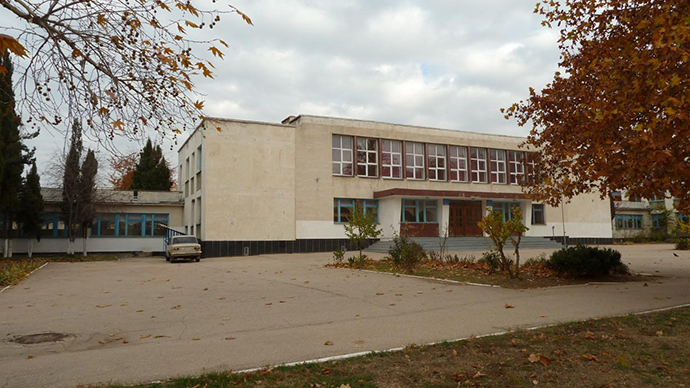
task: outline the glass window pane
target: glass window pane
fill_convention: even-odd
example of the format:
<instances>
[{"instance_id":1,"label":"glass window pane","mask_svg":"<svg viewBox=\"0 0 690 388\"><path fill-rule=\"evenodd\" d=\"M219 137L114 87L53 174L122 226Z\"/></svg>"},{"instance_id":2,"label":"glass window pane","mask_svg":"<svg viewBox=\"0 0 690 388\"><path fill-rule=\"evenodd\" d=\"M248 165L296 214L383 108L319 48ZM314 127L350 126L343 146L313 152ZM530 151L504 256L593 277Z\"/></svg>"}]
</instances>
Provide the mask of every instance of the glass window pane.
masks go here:
<instances>
[{"instance_id":1,"label":"glass window pane","mask_svg":"<svg viewBox=\"0 0 690 388\"><path fill-rule=\"evenodd\" d=\"M127 236L132 237L142 236L142 220L141 216L137 215L128 215L127 222L128 226L127 231Z\"/></svg>"}]
</instances>

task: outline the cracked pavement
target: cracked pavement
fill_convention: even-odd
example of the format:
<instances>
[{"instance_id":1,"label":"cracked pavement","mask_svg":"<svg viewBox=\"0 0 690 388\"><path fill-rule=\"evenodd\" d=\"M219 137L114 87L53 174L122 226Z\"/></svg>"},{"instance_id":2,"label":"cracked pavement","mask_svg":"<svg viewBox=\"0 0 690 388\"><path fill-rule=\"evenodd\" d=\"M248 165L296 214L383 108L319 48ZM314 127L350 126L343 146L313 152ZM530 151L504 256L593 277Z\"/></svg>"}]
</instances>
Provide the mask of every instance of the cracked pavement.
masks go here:
<instances>
[{"instance_id":1,"label":"cracked pavement","mask_svg":"<svg viewBox=\"0 0 690 388\"><path fill-rule=\"evenodd\" d=\"M18 285L0 293L0 387L73 387L80 384L144 382L217 370L236 370L371 350L384 350L412 343L420 344L534 326L635 312L690 303L690 252L677 252L681 257L674 257L671 245L616 246L632 269L665 277L647 283L616 283L524 290L478 287L349 270L323 268L331 259L331 253L299 254L205 259L200 263L167 263L163 258L132 258L118 262L50 263ZM31 345L20 345L9 341L17 336L46 332L66 333L71 336L62 342ZM541 252L525 250L522 257L530 258ZM506 302L516 307L505 309Z\"/></svg>"}]
</instances>

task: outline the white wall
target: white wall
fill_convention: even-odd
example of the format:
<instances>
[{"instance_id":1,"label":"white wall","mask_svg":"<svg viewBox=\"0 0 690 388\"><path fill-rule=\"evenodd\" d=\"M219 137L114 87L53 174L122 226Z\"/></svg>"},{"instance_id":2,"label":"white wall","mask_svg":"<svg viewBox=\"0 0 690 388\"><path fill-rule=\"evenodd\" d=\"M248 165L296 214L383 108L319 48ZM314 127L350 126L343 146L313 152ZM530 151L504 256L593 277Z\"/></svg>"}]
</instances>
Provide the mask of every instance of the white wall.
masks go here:
<instances>
[{"instance_id":1,"label":"white wall","mask_svg":"<svg viewBox=\"0 0 690 388\"><path fill-rule=\"evenodd\" d=\"M97 237L87 239L87 252L160 252L164 251L164 237L132 237L118 238ZM66 253L68 245L68 238L44 238L39 242L33 240L33 253ZM26 238L12 240L13 254L20 254L27 253L28 243ZM74 250L78 253L82 252L82 238L76 238L74 246Z\"/></svg>"}]
</instances>

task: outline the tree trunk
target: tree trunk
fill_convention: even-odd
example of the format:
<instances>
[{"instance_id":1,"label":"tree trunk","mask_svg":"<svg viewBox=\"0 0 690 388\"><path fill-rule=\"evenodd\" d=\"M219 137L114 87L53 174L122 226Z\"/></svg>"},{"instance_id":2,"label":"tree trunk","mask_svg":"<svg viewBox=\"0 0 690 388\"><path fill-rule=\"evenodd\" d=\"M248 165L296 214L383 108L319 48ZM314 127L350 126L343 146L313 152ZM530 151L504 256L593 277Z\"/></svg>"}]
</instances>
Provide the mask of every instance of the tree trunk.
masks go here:
<instances>
[{"instance_id":1,"label":"tree trunk","mask_svg":"<svg viewBox=\"0 0 690 388\"><path fill-rule=\"evenodd\" d=\"M3 242L3 257L5 258L9 257L7 256L8 250L8 240L6 237Z\"/></svg>"},{"instance_id":2,"label":"tree trunk","mask_svg":"<svg viewBox=\"0 0 690 388\"><path fill-rule=\"evenodd\" d=\"M87 236L88 232L87 228L84 228L83 239L83 257L87 257Z\"/></svg>"},{"instance_id":3,"label":"tree trunk","mask_svg":"<svg viewBox=\"0 0 690 388\"><path fill-rule=\"evenodd\" d=\"M28 241L27 253L29 258L32 258L33 246L33 239L29 238Z\"/></svg>"},{"instance_id":4,"label":"tree trunk","mask_svg":"<svg viewBox=\"0 0 690 388\"><path fill-rule=\"evenodd\" d=\"M7 256L8 258L12 258L12 253L13 255L12 249L13 251L12 242L13 241L10 237L10 239L8 239L8 245L7 243L8 248L7 252L8 252Z\"/></svg>"}]
</instances>

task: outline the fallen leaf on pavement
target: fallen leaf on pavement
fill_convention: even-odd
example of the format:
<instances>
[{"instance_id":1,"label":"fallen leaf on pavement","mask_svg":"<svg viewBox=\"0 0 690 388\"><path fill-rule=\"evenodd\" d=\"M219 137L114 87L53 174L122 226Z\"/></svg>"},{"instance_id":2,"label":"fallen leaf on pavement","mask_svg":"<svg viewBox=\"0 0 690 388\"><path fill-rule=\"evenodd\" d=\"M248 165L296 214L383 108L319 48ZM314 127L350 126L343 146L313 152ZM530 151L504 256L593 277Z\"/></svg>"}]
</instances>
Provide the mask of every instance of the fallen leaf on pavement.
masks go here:
<instances>
[{"instance_id":1,"label":"fallen leaf on pavement","mask_svg":"<svg viewBox=\"0 0 690 388\"><path fill-rule=\"evenodd\" d=\"M335 344L331 341L327 341L323 344L326 346L332 346Z\"/></svg>"},{"instance_id":2,"label":"fallen leaf on pavement","mask_svg":"<svg viewBox=\"0 0 690 388\"><path fill-rule=\"evenodd\" d=\"M101 305L96 305L97 308L104 308L111 307L111 304L105 304Z\"/></svg>"},{"instance_id":3,"label":"fallen leaf on pavement","mask_svg":"<svg viewBox=\"0 0 690 388\"><path fill-rule=\"evenodd\" d=\"M514 308L514 306L510 304L506 303L505 306L506 309L510 309Z\"/></svg>"},{"instance_id":4,"label":"fallen leaf on pavement","mask_svg":"<svg viewBox=\"0 0 690 388\"><path fill-rule=\"evenodd\" d=\"M35 357L33 355L29 355L28 357L27 355L27 359L32 359Z\"/></svg>"},{"instance_id":5,"label":"fallen leaf on pavement","mask_svg":"<svg viewBox=\"0 0 690 388\"><path fill-rule=\"evenodd\" d=\"M191 338L192 341L198 341L201 339L197 338Z\"/></svg>"},{"instance_id":6,"label":"fallen leaf on pavement","mask_svg":"<svg viewBox=\"0 0 690 388\"><path fill-rule=\"evenodd\" d=\"M174 309L178 310L181 309L181 305L177 305L175 306L174 306L170 309Z\"/></svg>"},{"instance_id":7,"label":"fallen leaf on pavement","mask_svg":"<svg viewBox=\"0 0 690 388\"><path fill-rule=\"evenodd\" d=\"M309 281L307 280L303 282L305 283L303 284L309 284Z\"/></svg>"},{"instance_id":8,"label":"fallen leaf on pavement","mask_svg":"<svg viewBox=\"0 0 690 388\"><path fill-rule=\"evenodd\" d=\"M237 338L234 337L225 337L225 340L233 340Z\"/></svg>"},{"instance_id":9,"label":"fallen leaf on pavement","mask_svg":"<svg viewBox=\"0 0 690 388\"><path fill-rule=\"evenodd\" d=\"M146 334L144 335L140 335L140 339L144 339L152 337L151 336L151 334Z\"/></svg>"},{"instance_id":10,"label":"fallen leaf on pavement","mask_svg":"<svg viewBox=\"0 0 690 388\"><path fill-rule=\"evenodd\" d=\"M354 343L360 345L365 343L365 341L359 340L355 341L354 342Z\"/></svg>"}]
</instances>

